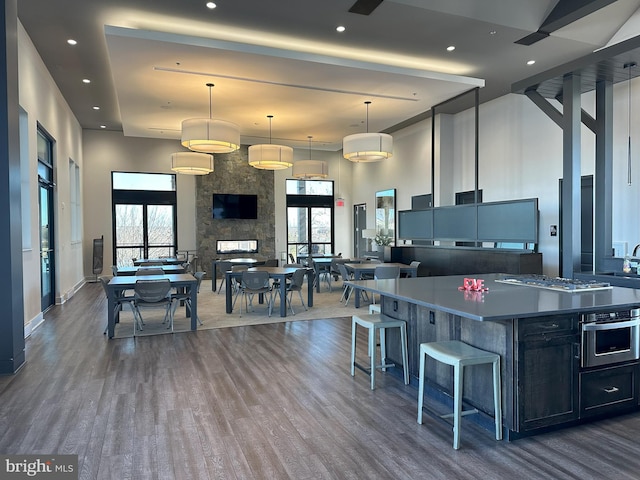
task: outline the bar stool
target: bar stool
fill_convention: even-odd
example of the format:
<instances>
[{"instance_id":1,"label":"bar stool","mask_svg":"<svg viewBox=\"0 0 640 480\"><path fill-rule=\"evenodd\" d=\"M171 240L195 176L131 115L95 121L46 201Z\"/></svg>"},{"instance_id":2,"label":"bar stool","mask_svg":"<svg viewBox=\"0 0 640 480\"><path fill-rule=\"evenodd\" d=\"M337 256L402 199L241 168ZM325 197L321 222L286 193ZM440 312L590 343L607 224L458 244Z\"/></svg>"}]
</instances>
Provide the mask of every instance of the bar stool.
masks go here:
<instances>
[{"instance_id":1,"label":"bar stool","mask_svg":"<svg viewBox=\"0 0 640 480\"><path fill-rule=\"evenodd\" d=\"M351 376L355 376L355 366L370 374L371 380L371 389L375 389L375 371L377 368L384 369L395 366L395 364L386 364L385 328L400 328L403 368L405 385L409 385L406 321L399 320L380 314L372 314L361 317L354 315L352 317L352 338L351 361ZM356 332L357 324L368 329L368 351L370 358L370 368L368 369L356 364L355 360L356 346ZM380 365L376 365L375 357L376 345L376 331L379 331L382 361Z\"/></svg>"},{"instance_id":2,"label":"bar stool","mask_svg":"<svg viewBox=\"0 0 640 480\"><path fill-rule=\"evenodd\" d=\"M460 341L443 341L439 342L421 343L420 348L419 393L417 423L422 424L426 356L428 355L436 360L454 367L454 413L440 416L443 418L454 417L454 431L453 449L460 449L460 421L462 415L478 413L477 409L463 411L462 406L464 371L465 366L493 363L493 385L495 428L496 441L502 439L501 381L500 376L500 355L485 351Z\"/></svg>"}]
</instances>

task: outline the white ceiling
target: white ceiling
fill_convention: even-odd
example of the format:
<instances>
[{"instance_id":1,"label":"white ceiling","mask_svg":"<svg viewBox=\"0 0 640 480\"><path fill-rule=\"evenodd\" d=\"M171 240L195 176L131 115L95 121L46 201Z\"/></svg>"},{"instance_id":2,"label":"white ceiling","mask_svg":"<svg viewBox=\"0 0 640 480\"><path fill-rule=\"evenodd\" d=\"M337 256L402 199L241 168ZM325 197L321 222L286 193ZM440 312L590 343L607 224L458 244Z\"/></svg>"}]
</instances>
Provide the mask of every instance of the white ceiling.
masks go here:
<instances>
[{"instance_id":1,"label":"white ceiling","mask_svg":"<svg viewBox=\"0 0 640 480\"><path fill-rule=\"evenodd\" d=\"M203 0L24 0L18 1L20 19L83 128L96 129L102 125L130 136L179 139L182 119L209 116L209 93L205 83L212 82L212 115L239 124L243 144L263 143L269 139L268 115L273 115L272 142L307 148L310 134L316 149L340 150L342 136L365 131L365 101L372 101L369 111L369 131L389 131L415 117L422 117L433 105L480 85L481 102L510 92L511 84L599 49L614 39L638 34L635 22L627 22L640 7L640 0L619 0L556 31L530 47L513 43L538 29L558 0L385 0L369 17L347 12L355 0L217 0L218 8L208 11ZM78 46L67 46L67 38L77 39ZM335 32L337 24L347 27L344 33ZM445 50L450 44L457 47L452 53ZM537 61L532 67L525 64L530 58ZM84 78L92 79L88 86L80 82Z\"/></svg>"}]
</instances>

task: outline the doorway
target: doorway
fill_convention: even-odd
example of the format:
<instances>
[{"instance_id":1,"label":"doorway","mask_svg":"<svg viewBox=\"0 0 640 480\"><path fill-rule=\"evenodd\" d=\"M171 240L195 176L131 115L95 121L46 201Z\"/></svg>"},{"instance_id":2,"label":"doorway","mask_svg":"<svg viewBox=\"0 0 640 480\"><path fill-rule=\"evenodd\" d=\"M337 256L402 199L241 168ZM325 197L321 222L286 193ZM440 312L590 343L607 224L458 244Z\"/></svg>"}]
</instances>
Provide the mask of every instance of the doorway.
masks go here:
<instances>
[{"instance_id":1,"label":"doorway","mask_svg":"<svg viewBox=\"0 0 640 480\"><path fill-rule=\"evenodd\" d=\"M54 201L54 188L53 141L39 125L37 131L38 185L39 221L39 240L41 277L41 311L45 311L55 304L55 290L56 282L55 258Z\"/></svg>"}]
</instances>

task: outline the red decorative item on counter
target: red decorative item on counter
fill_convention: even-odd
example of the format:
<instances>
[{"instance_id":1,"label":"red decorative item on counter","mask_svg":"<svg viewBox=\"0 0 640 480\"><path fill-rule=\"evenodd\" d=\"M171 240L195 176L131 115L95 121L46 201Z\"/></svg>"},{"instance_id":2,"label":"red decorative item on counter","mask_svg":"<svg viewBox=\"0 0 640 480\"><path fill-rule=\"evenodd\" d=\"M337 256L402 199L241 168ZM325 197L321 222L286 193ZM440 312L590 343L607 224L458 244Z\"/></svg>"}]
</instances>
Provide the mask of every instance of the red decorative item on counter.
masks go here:
<instances>
[{"instance_id":1,"label":"red decorative item on counter","mask_svg":"<svg viewBox=\"0 0 640 480\"><path fill-rule=\"evenodd\" d=\"M473 292L485 292L489 290L488 287L484 287L484 280L480 279L468 278L464 278L462 286L458 287L458 291Z\"/></svg>"}]
</instances>

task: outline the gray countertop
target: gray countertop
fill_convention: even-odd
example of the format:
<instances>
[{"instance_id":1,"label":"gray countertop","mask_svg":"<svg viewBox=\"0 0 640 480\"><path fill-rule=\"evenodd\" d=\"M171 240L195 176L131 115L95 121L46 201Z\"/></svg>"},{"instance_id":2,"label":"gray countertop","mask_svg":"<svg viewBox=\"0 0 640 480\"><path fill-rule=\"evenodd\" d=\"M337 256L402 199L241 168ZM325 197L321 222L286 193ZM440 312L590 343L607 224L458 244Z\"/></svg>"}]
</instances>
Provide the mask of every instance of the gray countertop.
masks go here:
<instances>
[{"instance_id":1,"label":"gray countertop","mask_svg":"<svg viewBox=\"0 0 640 480\"><path fill-rule=\"evenodd\" d=\"M640 305L640 290L615 286L604 290L572 292L557 291L529 286L500 283L495 280L502 278L503 274L482 274L475 277L484 280L485 285L489 290L485 292L464 292L457 289L469 275L408 278L403 278L396 280L367 280L346 282L355 287L396 299L480 321L493 321L517 318L533 317L591 311L623 310Z\"/></svg>"}]
</instances>

